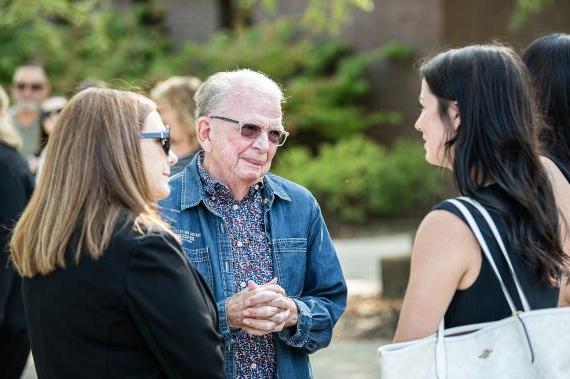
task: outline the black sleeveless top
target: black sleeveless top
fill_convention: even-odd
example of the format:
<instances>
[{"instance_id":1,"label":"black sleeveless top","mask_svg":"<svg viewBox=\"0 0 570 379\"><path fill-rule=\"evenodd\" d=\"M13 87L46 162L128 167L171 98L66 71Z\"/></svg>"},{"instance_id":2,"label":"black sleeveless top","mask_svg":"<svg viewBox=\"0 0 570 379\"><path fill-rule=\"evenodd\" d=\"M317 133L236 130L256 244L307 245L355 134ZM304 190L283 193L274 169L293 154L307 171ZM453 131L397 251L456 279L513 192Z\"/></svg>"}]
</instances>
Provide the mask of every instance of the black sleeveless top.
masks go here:
<instances>
[{"instance_id":1,"label":"black sleeveless top","mask_svg":"<svg viewBox=\"0 0 570 379\"><path fill-rule=\"evenodd\" d=\"M476 280L469 288L456 291L445 314L445 328L458 326L499 320L507 317L512 314L495 273L481 250L482 258L481 269ZM510 259L531 308L535 309L556 307L558 303L559 288L550 287L547 283L539 282L534 270L520 255L519 251L510 251L505 224L499 214L487 208L493 218L502 237ZM488 246L498 269L511 297L519 310L522 310L521 302L507 264L493 235L483 218L475 208L470 204L462 202L469 210L475 219ZM510 200L498 185L494 184L483 188L480 192L484 197L501 203L511 209ZM467 223L460 211L450 203L442 202L434 207L434 209L444 210L452 213Z\"/></svg>"}]
</instances>

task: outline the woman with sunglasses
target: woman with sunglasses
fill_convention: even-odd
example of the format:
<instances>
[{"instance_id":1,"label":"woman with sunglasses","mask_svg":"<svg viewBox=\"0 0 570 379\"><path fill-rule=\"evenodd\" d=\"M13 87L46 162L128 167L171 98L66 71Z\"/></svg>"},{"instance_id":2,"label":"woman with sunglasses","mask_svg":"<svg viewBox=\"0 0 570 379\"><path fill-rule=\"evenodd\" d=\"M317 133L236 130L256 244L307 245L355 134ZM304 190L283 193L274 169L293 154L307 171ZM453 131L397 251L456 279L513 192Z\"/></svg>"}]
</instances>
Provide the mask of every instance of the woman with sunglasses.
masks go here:
<instances>
[{"instance_id":1,"label":"woman with sunglasses","mask_svg":"<svg viewBox=\"0 0 570 379\"><path fill-rule=\"evenodd\" d=\"M70 100L61 114L47 149L44 171L29 205L16 226L11 243L12 258L18 271L24 277L22 286L27 323L36 367L40 378L95 378L114 377L157 378L224 377L224 368L219 336L216 330L217 317L215 305L205 283L184 257L177 240L159 217L154 202L169 195L169 168L177 159L169 150L169 133L149 99L129 92L92 88L83 91Z\"/></svg>"}]
</instances>

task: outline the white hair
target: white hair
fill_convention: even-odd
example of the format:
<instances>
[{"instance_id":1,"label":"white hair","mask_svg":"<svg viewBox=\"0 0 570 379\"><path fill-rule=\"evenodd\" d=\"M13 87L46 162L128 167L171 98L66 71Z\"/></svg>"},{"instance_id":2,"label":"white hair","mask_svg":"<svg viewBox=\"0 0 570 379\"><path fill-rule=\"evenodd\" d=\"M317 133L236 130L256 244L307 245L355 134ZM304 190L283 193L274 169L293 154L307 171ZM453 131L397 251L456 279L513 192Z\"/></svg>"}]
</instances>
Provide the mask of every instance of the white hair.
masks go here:
<instances>
[{"instance_id":1,"label":"white hair","mask_svg":"<svg viewBox=\"0 0 570 379\"><path fill-rule=\"evenodd\" d=\"M219 109L222 103L231 97L244 91L254 91L261 92L270 97L274 97L276 101L281 104L284 100L283 93L279 85L265 74L248 69L239 69L239 70L219 72L212 75L199 87L194 97L196 105L195 118L210 115Z\"/></svg>"}]
</instances>

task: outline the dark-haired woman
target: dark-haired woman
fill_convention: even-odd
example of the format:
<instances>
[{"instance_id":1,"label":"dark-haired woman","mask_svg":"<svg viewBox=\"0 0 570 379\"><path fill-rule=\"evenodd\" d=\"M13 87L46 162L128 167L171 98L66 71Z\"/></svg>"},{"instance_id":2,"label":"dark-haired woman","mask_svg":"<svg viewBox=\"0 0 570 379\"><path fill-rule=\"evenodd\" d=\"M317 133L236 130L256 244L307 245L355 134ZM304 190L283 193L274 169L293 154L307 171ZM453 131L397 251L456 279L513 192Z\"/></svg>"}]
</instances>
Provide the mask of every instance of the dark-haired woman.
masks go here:
<instances>
[{"instance_id":1,"label":"dark-haired woman","mask_svg":"<svg viewBox=\"0 0 570 379\"><path fill-rule=\"evenodd\" d=\"M441 53L421 66L422 84L419 98L421 113L415 125L425 141L426 159L430 164L450 169L459 192L480 202L491 213L506 244L509 255L532 309L556 307L559 302L561 281L569 266L567 230L563 226L556 202L567 219L570 215L568 200L559 198L558 178L550 178L539 156L533 132L535 116L526 71L520 58L509 48L492 45L466 47ZM508 316L511 312L489 263L484 257L476 238L457 209L445 202L437 205L423 220L418 230L413 248L410 277L394 341L412 340L434 334L442 317L448 327L499 320ZM490 243L490 248L503 278L510 277L506 264L502 261L498 246ZM507 280L507 286L512 294L516 294L513 283ZM483 225L482 218L474 213L477 221ZM517 306L521 309L520 299L516 298Z\"/></svg>"},{"instance_id":2,"label":"dark-haired woman","mask_svg":"<svg viewBox=\"0 0 570 379\"><path fill-rule=\"evenodd\" d=\"M568 182L570 182L570 35L557 33L541 37L532 42L524 52L522 57L531 76L535 91L537 102L546 124L539 132L539 137L545 153L558 167L564 174Z\"/></svg>"},{"instance_id":3,"label":"dark-haired woman","mask_svg":"<svg viewBox=\"0 0 570 379\"><path fill-rule=\"evenodd\" d=\"M206 284L185 259L177 240L159 217L154 202L169 195L168 179L170 167L177 161L170 149L169 133L150 99L129 92L91 88L83 91L70 100L61 113L47 148L43 174L29 204L15 228L11 243L13 263L24 278L22 288L26 318L36 369L40 378L220 378L225 376L220 335L216 332L217 319L215 304Z\"/></svg>"}]
</instances>

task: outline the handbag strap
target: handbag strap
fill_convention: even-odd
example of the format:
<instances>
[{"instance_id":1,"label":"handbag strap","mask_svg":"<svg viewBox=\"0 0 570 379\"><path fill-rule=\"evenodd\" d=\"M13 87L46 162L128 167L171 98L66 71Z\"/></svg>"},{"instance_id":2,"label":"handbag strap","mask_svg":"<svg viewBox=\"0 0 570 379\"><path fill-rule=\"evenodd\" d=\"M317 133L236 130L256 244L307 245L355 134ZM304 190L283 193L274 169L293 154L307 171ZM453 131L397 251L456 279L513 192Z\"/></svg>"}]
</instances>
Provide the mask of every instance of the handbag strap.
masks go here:
<instances>
[{"instance_id":1,"label":"handbag strap","mask_svg":"<svg viewBox=\"0 0 570 379\"><path fill-rule=\"evenodd\" d=\"M477 223L469 210L459 201L455 199L446 200L455 206L461 213L464 217L478 241L484 254L492 268L499 282L502 291L513 314L517 312L515 304L509 293L507 288L492 256L488 246L483 236Z\"/></svg>"},{"instance_id":2,"label":"handbag strap","mask_svg":"<svg viewBox=\"0 0 570 379\"><path fill-rule=\"evenodd\" d=\"M512 277L520 299L524 311L527 312L531 310L531 308L516 274L508 254L502 238L495 223L493 219L487 210L477 201L466 196L459 197L459 199L467 202L474 206L480 213L484 218L491 230L498 244L507 264Z\"/></svg>"}]
</instances>

